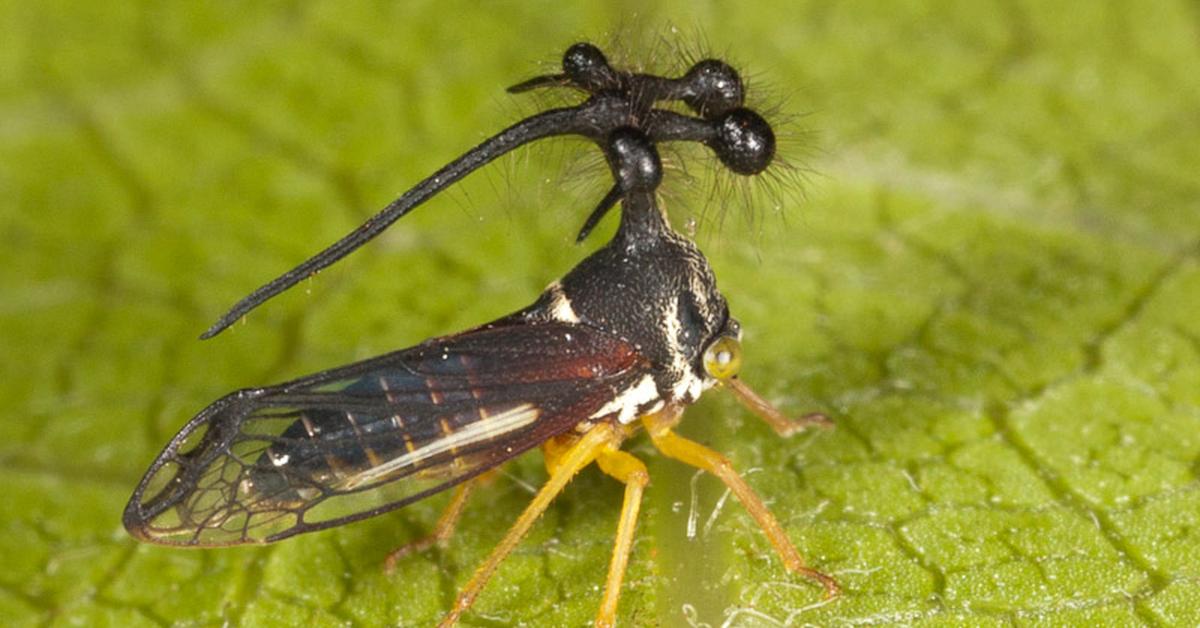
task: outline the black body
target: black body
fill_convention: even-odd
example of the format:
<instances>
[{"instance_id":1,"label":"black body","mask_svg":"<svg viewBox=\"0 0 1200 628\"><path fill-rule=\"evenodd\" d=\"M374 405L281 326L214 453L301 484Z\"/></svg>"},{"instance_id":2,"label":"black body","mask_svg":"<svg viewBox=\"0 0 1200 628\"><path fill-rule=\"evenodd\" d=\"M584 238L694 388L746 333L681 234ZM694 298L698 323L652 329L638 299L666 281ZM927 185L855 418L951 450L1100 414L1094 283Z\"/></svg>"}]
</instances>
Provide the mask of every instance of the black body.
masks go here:
<instances>
[{"instance_id":1,"label":"black body","mask_svg":"<svg viewBox=\"0 0 1200 628\"><path fill-rule=\"evenodd\" d=\"M636 129L619 129L610 138L610 153L617 166L643 161L640 168L613 168L623 193L622 221L616 236L543 293L532 306L481 327L367 361L271 387L239 391L219 400L192 420L157 458L125 509L124 526L138 538L159 543L206 546L269 541L386 512L470 478L556 435L600 421L626 422L669 403L690 403L716 381L706 374L699 358L712 339L738 332L705 258L693 244L670 229L653 198L661 172L654 146Z\"/></svg>"},{"instance_id":2,"label":"black body","mask_svg":"<svg viewBox=\"0 0 1200 628\"><path fill-rule=\"evenodd\" d=\"M610 197L622 202L621 223L613 239L551 285L531 306L473 330L430 340L411 348L271 387L241 390L218 400L191 420L154 461L124 510L124 527L141 540L174 545L205 546L273 541L303 532L330 527L389 511L475 476L555 436L605 421L626 424L665 405L689 404L717 381L707 374L700 356L714 339L741 335L703 255L692 243L672 230L654 198L663 173L655 145L664 135L661 128L619 124L598 138L616 180ZM249 297L250 307L285 287L295 269ZM603 92L583 105L620 100L620 92ZM647 120L686 115L652 110ZM627 82L650 81L642 75L616 74ZM648 106L626 94L625 108ZM706 108L709 101L689 96ZM318 256L315 264L333 263Z\"/></svg>"}]
</instances>

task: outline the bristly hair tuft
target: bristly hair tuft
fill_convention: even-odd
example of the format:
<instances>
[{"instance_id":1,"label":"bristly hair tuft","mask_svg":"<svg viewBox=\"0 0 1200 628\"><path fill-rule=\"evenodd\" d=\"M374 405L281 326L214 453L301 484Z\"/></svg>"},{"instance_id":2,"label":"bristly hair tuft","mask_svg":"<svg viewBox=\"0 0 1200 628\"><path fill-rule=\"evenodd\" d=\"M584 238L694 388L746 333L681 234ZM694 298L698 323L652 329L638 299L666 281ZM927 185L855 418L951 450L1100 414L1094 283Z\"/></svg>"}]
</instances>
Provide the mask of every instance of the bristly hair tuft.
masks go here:
<instances>
[{"instance_id":1,"label":"bristly hair tuft","mask_svg":"<svg viewBox=\"0 0 1200 628\"><path fill-rule=\"evenodd\" d=\"M737 69L743 83L747 106L761 115L770 123L776 139L776 153L770 166L759 174L747 176L731 172L709 151L693 144L660 146L664 161L679 161L680 167L674 170L685 173L685 180L691 188L703 181L708 189L698 209L691 211L688 221L701 235L718 234L723 230L729 211L737 211L756 237L769 225L769 216L786 221L789 211L805 203L805 191L814 173L807 165L817 152L817 134L803 123L809 114L800 114L787 105L788 98L764 79L761 72L750 72L727 47L718 53L701 28L697 26L684 35L673 27L666 29L675 36L664 45L672 47L675 64L672 75L680 75L703 59L718 58ZM691 161L704 164L704 168L686 168ZM669 180L664 180L664 188L673 187Z\"/></svg>"},{"instance_id":2,"label":"bristly hair tuft","mask_svg":"<svg viewBox=\"0 0 1200 628\"><path fill-rule=\"evenodd\" d=\"M647 21L629 18L597 42L615 69L679 77L701 60L717 57L737 69L745 88L747 105L768 120L776 137L776 153L769 168L759 174L747 176L730 172L710 150L691 141L658 144L665 174L659 192L673 223L693 237L722 233L730 211L736 212L755 237L761 236L773 218L786 221L790 211L804 204L806 188L814 172L806 166L816 153L816 134L802 123L809 114L798 114L786 104L788 99L764 80L761 72L748 72L727 47L718 53L699 25L683 30L670 23L658 29L648 28ZM611 184L604 158L588 143L571 140L539 143L535 162L558 165L559 190L568 192L567 198L553 204L578 210L581 217ZM544 89L522 94L516 105L522 113L578 104L581 95L574 90ZM559 55L537 63L528 75L558 73L561 69ZM693 115L682 102L658 104L658 106ZM588 40L583 36L569 43ZM528 148L522 158L530 159ZM555 147L546 153L547 144Z\"/></svg>"}]
</instances>

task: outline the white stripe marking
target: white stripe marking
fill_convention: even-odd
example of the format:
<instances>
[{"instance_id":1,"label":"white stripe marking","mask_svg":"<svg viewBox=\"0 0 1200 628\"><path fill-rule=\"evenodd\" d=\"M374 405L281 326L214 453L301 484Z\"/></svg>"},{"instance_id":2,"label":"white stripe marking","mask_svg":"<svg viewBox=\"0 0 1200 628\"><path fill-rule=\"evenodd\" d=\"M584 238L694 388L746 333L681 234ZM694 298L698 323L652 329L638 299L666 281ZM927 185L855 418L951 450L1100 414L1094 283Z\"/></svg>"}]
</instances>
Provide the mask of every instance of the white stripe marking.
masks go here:
<instances>
[{"instance_id":1,"label":"white stripe marking","mask_svg":"<svg viewBox=\"0 0 1200 628\"><path fill-rule=\"evenodd\" d=\"M560 283L556 281L547 286L546 292L550 294L550 314L551 318L557 321L567 323L579 323L580 319L574 310Z\"/></svg>"},{"instance_id":2,"label":"white stripe marking","mask_svg":"<svg viewBox=\"0 0 1200 628\"><path fill-rule=\"evenodd\" d=\"M429 458L453 449L498 436L525 426L537 419L540 413L532 404L522 404L513 408L491 416L487 420L476 421L465 428L448 436L436 440L405 454L349 477L341 483L341 488L354 489L366 484L383 478L401 469L418 464Z\"/></svg>"},{"instance_id":3,"label":"white stripe marking","mask_svg":"<svg viewBox=\"0 0 1200 628\"><path fill-rule=\"evenodd\" d=\"M591 415L590 419L597 419L617 413L620 424L628 424L638 418L639 414L638 409L659 398L658 390L652 377L648 373L635 385L627 388Z\"/></svg>"}]
</instances>

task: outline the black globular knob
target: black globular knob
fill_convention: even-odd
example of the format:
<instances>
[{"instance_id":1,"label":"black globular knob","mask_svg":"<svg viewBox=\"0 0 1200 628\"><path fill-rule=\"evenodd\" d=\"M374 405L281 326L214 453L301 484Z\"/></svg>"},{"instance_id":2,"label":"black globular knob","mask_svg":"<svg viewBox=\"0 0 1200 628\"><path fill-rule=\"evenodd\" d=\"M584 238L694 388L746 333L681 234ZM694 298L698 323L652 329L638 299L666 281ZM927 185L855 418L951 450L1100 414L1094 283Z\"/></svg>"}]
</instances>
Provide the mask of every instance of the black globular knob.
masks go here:
<instances>
[{"instance_id":1,"label":"black globular knob","mask_svg":"<svg viewBox=\"0 0 1200 628\"><path fill-rule=\"evenodd\" d=\"M734 108L741 107L744 102L744 87L736 70L723 61L712 59L706 59L695 64L682 78L687 86L687 93L682 100L699 115L710 118L723 114Z\"/></svg>"},{"instance_id":2,"label":"black globular knob","mask_svg":"<svg viewBox=\"0 0 1200 628\"><path fill-rule=\"evenodd\" d=\"M594 92L614 87L616 82L615 74L601 50L590 43L582 42L570 46L564 54L562 64L564 74L578 87Z\"/></svg>"},{"instance_id":3,"label":"black globular knob","mask_svg":"<svg viewBox=\"0 0 1200 628\"><path fill-rule=\"evenodd\" d=\"M749 175L760 173L769 166L775 153L775 137L769 124L758 114L746 108L735 108L715 120L716 128L716 136L706 142L724 164L738 174Z\"/></svg>"},{"instance_id":4,"label":"black globular knob","mask_svg":"<svg viewBox=\"0 0 1200 628\"><path fill-rule=\"evenodd\" d=\"M613 132L609 139L608 158L619 188L625 192L655 190L661 181L662 168L658 153L650 139L642 132L627 126Z\"/></svg>"},{"instance_id":5,"label":"black globular knob","mask_svg":"<svg viewBox=\"0 0 1200 628\"><path fill-rule=\"evenodd\" d=\"M610 209L620 201L626 201L626 216L630 221L622 220L622 230L632 229L644 236L651 236L665 225L659 216L658 223L653 223L653 218L658 213L645 211L654 208L653 197L645 197L646 193L653 194L662 179L662 167L656 147L645 133L633 127L621 127L609 133L605 147L605 154L614 178L614 185L588 217L576 238L576 242L582 242ZM636 224L641 226L628 227Z\"/></svg>"}]
</instances>

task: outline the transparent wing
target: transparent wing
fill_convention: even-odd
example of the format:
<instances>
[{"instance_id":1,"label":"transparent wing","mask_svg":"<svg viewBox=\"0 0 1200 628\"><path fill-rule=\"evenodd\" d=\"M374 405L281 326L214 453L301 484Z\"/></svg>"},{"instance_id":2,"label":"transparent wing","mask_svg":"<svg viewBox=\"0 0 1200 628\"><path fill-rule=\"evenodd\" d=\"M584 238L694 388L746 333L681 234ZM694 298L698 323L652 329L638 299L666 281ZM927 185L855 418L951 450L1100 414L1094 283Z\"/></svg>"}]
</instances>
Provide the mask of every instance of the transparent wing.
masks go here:
<instances>
[{"instance_id":1,"label":"transparent wing","mask_svg":"<svg viewBox=\"0 0 1200 628\"><path fill-rule=\"evenodd\" d=\"M592 328L559 323L497 324L426 342L415 347L268 388L238 391L217 401L192 419L159 455L135 491L123 515L126 528L141 540L174 545L210 546L273 541L300 533L329 527L390 511L470 478L537 445L588 418L642 373L647 365L630 344Z\"/></svg>"}]
</instances>

